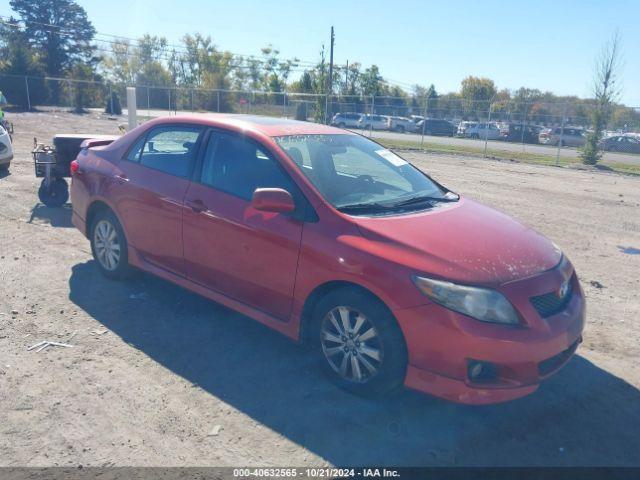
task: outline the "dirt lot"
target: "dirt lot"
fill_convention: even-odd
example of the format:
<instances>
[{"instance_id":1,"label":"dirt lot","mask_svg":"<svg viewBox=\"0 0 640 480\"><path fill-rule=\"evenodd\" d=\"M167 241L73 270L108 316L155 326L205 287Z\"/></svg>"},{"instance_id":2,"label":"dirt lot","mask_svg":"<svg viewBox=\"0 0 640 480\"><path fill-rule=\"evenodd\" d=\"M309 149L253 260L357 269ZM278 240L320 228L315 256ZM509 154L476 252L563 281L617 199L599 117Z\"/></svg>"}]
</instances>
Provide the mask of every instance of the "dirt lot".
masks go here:
<instances>
[{"instance_id":1,"label":"dirt lot","mask_svg":"<svg viewBox=\"0 0 640 480\"><path fill-rule=\"evenodd\" d=\"M0 179L0 357L0 466L105 465L211 466L356 464L432 465L640 465L640 325L640 178L595 171L583 171L454 157L407 154L407 158L450 187L522 219L553 239L575 263L588 298L588 320L584 342L574 360L530 397L502 405L479 407L459 406L411 392L389 400L365 401L336 390L312 367L305 350L256 323L168 283L146 276L121 284L102 279L91 258L88 241L70 225L70 208L48 209L38 203L30 151L33 136L49 142L54 132L116 133L117 121L62 114L13 114L16 156L9 175ZM26 348L42 340L64 341L75 332L71 348L52 347L38 354Z\"/></svg>"}]
</instances>

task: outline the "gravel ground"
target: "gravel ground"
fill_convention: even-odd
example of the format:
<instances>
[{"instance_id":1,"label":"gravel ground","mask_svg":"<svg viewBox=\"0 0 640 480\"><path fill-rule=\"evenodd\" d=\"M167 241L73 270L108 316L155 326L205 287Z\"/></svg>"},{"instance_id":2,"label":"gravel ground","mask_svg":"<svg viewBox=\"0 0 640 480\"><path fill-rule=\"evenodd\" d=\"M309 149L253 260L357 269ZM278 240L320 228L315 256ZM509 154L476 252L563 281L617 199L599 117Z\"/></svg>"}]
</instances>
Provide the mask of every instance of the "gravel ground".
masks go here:
<instances>
[{"instance_id":1,"label":"gravel ground","mask_svg":"<svg viewBox=\"0 0 640 480\"><path fill-rule=\"evenodd\" d=\"M16 155L9 174L0 179L0 276L3 295L0 299L0 466L240 466L257 465L296 466L333 464L448 465L640 465L640 364L640 299L640 178L597 171L537 166L460 157L407 153L406 157L449 187L516 216L552 238L575 263L588 299L588 318L584 341L573 361L531 396L506 404L482 407L456 405L408 391L392 399L369 401L351 396L333 387L312 367L305 350L251 320L161 280L146 275L120 284L102 279L91 258L88 241L70 224L70 208L49 209L38 203L30 151L34 135L48 143L55 132L117 133L118 121L85 114L12 114ZM52 347L38 353L26 348L42 340L69 341L74 348Z\"/></svg>"}]
</instances>

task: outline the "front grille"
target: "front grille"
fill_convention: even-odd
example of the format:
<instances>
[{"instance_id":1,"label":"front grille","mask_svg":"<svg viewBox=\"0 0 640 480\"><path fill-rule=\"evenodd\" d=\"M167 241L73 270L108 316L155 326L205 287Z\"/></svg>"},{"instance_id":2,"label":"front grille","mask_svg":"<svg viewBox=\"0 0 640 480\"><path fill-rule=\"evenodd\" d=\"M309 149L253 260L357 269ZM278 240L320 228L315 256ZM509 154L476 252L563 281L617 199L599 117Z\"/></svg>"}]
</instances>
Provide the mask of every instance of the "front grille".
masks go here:
<instances>
[{"instance_id":1,"label":"front grille","mask_svg":"<svg viewBox=\"0 0 640 480\"><path fill-rule=\"evenodd\" d=\"M566 295L562 298L558 296L557 292L550 292L546 294L535 296L530 298L531 303L542 318L546 318L556 314L564 310L572 297L572 286L570 281Z\"/></svg>"},{"instance_id":2,"label":"front grille","mask_svg":"<svg viewBox=\"0 0 640 480\"><path fill-rule=\"evenodd\" d=\"M543 361L538 364L538 371L541 376L545 376L549 374L563 365L571 356L576 351L577 347L581 340L579 338L577 341L564 351L554 356Z\"/></svg>"}]
</instances>

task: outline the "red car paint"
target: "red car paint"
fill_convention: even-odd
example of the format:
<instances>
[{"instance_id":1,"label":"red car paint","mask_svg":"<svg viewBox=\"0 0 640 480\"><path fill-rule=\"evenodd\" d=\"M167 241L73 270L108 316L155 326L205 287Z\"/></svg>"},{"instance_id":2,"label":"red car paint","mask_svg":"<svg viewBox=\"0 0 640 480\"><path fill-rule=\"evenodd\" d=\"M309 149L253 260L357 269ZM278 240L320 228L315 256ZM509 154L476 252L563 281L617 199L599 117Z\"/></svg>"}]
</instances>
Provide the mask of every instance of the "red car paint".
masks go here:
<instances>
[{"instance_id":1,"label":"red car paint","mask_svg":"<svg viewBox=\"0 0 640 480\"><path fill-rule=\"evenodd\" d=\"M86 216L93 201L105 202L118 217L128 239L130 263L256 319L295 340L300 340L307 316L304 306L315 291L332 282L350 282L371 291L390 308L404 335L410 357L405 386L458 402L478 404L510 400L533 392L541 381L564 365L580 342L585 316L584 297L576 275L568 260L556 269L562 255L548 239L502 213L465 198L444 207L401 216L375 217L350 216L333 209L271 137L288 135L325 134L353 135L345 130L310 123L276 120L256 122L250 117L230 115L188 115L150 120L108 145L89 146L80 153L71 188L74 225L87 236ZM307 222L277 213L258 210L250 202L187 179L178 178L122 159L130 147L147 129L168 124L199 125L243 134L259 143L279 161L317 213L317 221ZM450 280L463 284L491 287L504 294L517 309L522 325L515 327L481 322L433 303L418 290L411 278L416 275ZM565 279L570 279L574 292L564 311L543 319L532 306L530 297L557 291ZM467 359L495 362L499 369L496 383L477 385L467 379ZM287 204L287 200L267 194L264 201ZM551 368L543 373L538 366L547 359Z\"/></svg>"}]
</instances>

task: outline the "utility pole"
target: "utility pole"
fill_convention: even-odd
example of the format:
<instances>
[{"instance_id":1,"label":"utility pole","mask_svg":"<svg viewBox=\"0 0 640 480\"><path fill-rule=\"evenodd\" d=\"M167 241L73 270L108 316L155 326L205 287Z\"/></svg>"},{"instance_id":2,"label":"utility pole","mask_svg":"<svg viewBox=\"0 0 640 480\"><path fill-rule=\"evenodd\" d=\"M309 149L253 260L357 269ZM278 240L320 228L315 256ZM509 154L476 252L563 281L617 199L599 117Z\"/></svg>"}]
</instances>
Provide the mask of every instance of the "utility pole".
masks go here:
<instances>
[{"instance_id":1,"label":"utility pole","mask_svg":"<svg viewBox=\"0 0 640 480\"><path fill-rule=\"evenodd\" d=\"M330 120L331 116L329 111L329 107L331 104L328 97L332 94L332 87L333 65L333 55L335 35L334 34L334 28L332 25L331 29L330 48L330 55L329 70L328 75L326 92L325 113L325 118ZM326 120L325 123L329 123Z\"/></svg>"},{"instance_id":2,"label":"utility pole","mask_svg":"<svg viewBox=\"0 0 640 480\"><path fill-rule=\"evenodd\" d=\"M346 62L345 71L345 83L344 90L345 94L348 94L348 77L349 69L348 71L349 65L348 59Z\"/></svg>"},{"instance_id":3,"label":"utility pole","mask_svg":"<svg viewBox=\"0 0 640 480\"><path fill-rule=\"evenodd\" d=\"M332 83L333 77L332 79L333 71L333 60L334 42L335 38L334 33L334 28L332 25L331 29L330 50L329 76L328 79L328 93L332 95Z\"/></svg>"}]
</instances>

